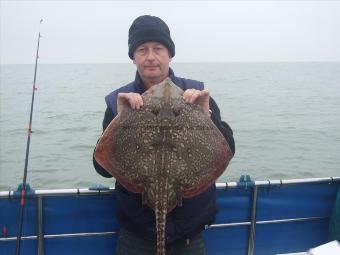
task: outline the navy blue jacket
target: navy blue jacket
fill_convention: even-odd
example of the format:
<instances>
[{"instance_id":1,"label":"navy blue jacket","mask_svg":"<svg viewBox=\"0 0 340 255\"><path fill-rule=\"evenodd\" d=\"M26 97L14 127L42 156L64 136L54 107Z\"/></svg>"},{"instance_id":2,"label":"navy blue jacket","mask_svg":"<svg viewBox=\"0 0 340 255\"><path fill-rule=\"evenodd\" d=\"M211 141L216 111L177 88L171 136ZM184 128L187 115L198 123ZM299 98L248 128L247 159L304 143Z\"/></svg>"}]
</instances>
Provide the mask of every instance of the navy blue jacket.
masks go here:
<instances>
[{"instance_id":1,"label":"navy blue jacket","mask_svg":"<svg viewBox=\"0 0 340 255\"><path fill-rule=\"evenodd\" d=\"M203 230L205 226L213 223L217 211L216 198L216 189L215 185L211 185L207 190L195 197L187 199L183 198L183 203L181 207L177 207L167 215L166 230L166 242L170 243L176 240L185 238L189 238ZM129 192L116 181L117 215L118 221L128 230L147 240L156 240L155 223L154 211L147 206L142 204L141 194L137 194ZM103 123L103 131L108 126L111 121L117 114L117 97L118 93L122 93L133 92L142 94L144 91L138 72L136 72L135 80L127 85L120 88L107 95L105 99L107 106ZM226 123L221 120L219 109L214 100L210 97L210 108L212 112L212 120L222 133L234 154L235 148L232 130ZM171 68L169 74L170 79L178 86L184 90L192 88L200 90L204 89L204 84L198 81L180 78L175 76ZM94 165L97 172L105 177L113 177L107 172L93 159Z\"/></svg>"}]
</instances>

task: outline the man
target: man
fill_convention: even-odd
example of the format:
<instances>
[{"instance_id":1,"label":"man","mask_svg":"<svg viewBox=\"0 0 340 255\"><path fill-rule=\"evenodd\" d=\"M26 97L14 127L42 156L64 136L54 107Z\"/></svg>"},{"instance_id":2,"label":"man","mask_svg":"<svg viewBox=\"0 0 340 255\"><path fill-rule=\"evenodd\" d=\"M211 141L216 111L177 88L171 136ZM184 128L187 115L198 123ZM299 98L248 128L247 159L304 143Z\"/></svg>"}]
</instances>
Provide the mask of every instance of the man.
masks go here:
<instances>
[{"instance_id":1,"label":"man","mask_svg":"<svg viewBox=\"0 0 340 255\"><path fill-rule=\"evenodd\" d=\"M183 99L187 103L200 105L206 114L208 114L226 139L233 153L235 149L232 130L226 123L221 120L219 108L215 102L209 95L202 82L176 77L173 71L168 65L175 54L175 46L171 38L169 29L165 22L157 17L145 15L137 18L132 24L129 30L129 38L128 42L129 50L128 54L137 68L135 80L127 85L120 88L106 96L107 107L103 123L104 130L124 107L130 107L134 109L140 109L143 105L142 93L154 85L159 83L168 77L178 86L184 90ZM205 254L204 242L201 234L205 227L213 222L217 211L216 200L216 188L214 184L205 191L196 197L183 200L182 206L176 208L167 215L166 232L167 255L174 254L198 255ZM142 204L141 194L130 193L116 181L117 217L121 225L117 248L117 255L132 255L136 254L143 255L156 254L156 246L155 219L153 210ZM94 160L94 165L97 172L106 178L112 176Z\"/></svg>"}]
</instances>

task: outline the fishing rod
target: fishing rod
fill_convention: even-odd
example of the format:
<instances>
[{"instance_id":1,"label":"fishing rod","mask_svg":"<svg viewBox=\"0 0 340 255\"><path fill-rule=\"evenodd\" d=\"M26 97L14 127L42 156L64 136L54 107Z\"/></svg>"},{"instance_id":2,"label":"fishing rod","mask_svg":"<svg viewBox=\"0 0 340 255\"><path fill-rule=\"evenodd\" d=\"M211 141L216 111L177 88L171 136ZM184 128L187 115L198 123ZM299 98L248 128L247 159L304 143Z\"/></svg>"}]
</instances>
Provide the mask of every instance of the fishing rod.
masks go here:
<instances>
[{"instance_id":1,"label":"fishing rod","mask_svg":"<svg viewBox=\"0 0 340 255\"><path fill-rule=\"evenodd\" d=\"M25 203L25 196L27 191L26 189L27 171L28 167L28 163L30 144L30 140L32 132L32 123L33 111L35 92L37 90L36 85L36 81L37 67L39 55L39 48L41 35L39 29L39 31L36 54L34 76L32 94L31 105L29 123L28 128L27 141L26 152L25 163L23 180L21 190L20 209L18 223L18 228L16 244L16 255L20 255L20 248L22 233L23 220ZM43 19L40 19L40 25L43 21Z\"/></svg>"}]
</instances>

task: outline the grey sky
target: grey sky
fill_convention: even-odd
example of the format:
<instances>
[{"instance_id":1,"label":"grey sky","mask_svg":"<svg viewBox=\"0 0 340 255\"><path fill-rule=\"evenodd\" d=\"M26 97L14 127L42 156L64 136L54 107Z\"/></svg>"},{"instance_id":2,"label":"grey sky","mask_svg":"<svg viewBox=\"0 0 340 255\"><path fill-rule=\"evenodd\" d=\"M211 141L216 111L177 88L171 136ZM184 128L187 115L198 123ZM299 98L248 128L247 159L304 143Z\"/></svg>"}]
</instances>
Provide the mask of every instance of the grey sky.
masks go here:
<instances>
[{"instance_id":1,"label":"grey sky","mask_svg":"<svg viewBox=\"0 0 340 255\"><path fill-rule=\"evenodd\" d=\"M127 53L127 44L128 28L136 17L145 14L149 14L161 17L169 25L176 48L175 62L256 61L340 61L340 1L185 1L86 1L0 1L1 9L0 18L1 38L0 63L34 63L37 36L39 29L39 21L41 17L45 21L40 27L43 37L41 42L40 63L82 63L130 62Z\"/></svg>"}]
</instances>

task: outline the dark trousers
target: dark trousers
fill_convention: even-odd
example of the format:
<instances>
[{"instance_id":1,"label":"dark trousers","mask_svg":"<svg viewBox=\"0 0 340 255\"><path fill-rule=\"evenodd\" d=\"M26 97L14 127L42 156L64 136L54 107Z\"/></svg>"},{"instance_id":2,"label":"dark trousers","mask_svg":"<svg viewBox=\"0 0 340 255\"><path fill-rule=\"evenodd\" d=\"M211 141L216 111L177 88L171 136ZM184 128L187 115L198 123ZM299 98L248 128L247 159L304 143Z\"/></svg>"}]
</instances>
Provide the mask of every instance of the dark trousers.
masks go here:
<instances>
[{"instance_id":1,"label":"dark trousers","mask_svg":"<svg viewBox=\"0 0 340 255\"><path fill-rule=\"evenodd\" d=\"M116 255L156 255L156 246L155 242L148 241L143 239L128 231L125 228L121 228L119 233L117 246ZM189 239L180 240L170 244L166 248L166 255L206 255L204 242L203 238L202 233L200 233Z\"/></svg>"}]
</instances>

